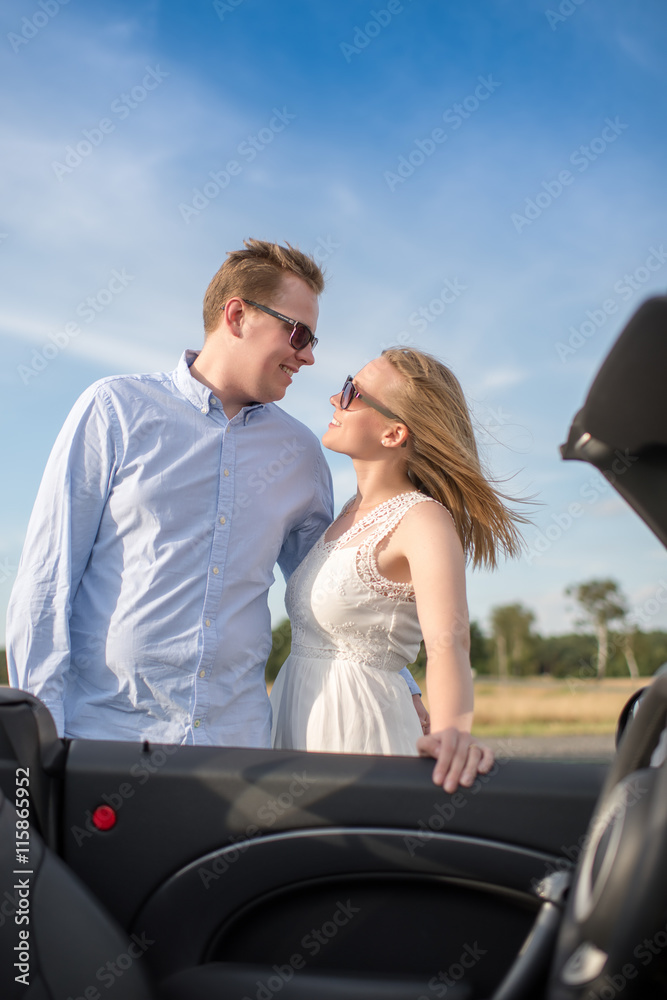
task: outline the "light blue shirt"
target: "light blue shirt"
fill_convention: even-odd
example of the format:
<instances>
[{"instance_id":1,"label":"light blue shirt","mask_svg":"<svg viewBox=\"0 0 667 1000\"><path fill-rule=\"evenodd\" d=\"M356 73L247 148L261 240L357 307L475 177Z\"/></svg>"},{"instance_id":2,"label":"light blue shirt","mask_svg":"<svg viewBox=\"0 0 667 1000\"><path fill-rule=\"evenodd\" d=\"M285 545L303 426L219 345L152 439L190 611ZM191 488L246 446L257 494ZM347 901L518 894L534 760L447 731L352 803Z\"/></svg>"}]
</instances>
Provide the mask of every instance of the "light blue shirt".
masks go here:
<instances>
[{"instance_id":1,"label":"light blue shirt","mask_svg":"<svg viewBox=\"0 0 667 1000\"><path fill-rule=\"evenodd\" d=\"M272 644L267 595L276 561L287 578L332 520L331 476L318 441L305 426L272 403L248 405L229 421L219 400L188 372L197 352L188 351L173 373L110 377L97 382L80 397L66 421L49 458L32 515L8 613L7 649L10 684L37 695L50 709L61 736L208 745L270 746L271 711L264 682L264 669ZM406 669L405 675L412 693L420 691Z\"/></svg>"}]
</instances>

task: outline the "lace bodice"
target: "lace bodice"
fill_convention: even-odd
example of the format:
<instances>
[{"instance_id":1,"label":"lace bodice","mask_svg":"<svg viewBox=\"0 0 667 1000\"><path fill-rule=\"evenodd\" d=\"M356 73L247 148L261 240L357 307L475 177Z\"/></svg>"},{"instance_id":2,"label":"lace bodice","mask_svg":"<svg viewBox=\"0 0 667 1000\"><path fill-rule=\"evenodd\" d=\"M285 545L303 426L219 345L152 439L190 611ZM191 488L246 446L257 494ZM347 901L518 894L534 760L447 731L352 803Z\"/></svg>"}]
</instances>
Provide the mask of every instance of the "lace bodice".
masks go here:
<instances>
[{"instance_id":1,"label":"lace bodice","mask_svg":"<svg viewBox=\"0 0 667 1000\"><path fill-rule=\"evenodd\" d=\"M376 552L378 546L397 526L407 511L420 502L437 502L417 491L397 495L372 510L337 539L326 541L323 535L289 580L286 597L287 608L292 624L292 654L313 659L350 659L377 669L397 671L416 658L421 638L412 584L392 581L382 576L378 570Z\"/></svg>"}]
</instances>

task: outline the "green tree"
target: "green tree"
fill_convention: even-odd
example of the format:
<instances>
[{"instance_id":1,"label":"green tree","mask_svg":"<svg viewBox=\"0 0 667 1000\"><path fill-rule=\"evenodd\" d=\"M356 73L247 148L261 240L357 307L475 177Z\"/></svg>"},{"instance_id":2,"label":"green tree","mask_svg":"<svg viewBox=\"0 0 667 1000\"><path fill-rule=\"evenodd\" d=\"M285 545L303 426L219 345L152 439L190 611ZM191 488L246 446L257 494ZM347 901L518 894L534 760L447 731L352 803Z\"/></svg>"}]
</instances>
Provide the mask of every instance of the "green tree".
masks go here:
<instances>
[{"instance_id":1,"label":"green tree","mask_svg":"<svg viewBox=\"0 0 667 1000\"><path fill-rule=\"evenodd\" d=\"M601 679L605 676L609 659L609 631L611 622L619 620L624 621L627 614L627 603L618 583L612 579L594 580L570 586L565 590L566 595L575 598L582 616L576 624L583 625L590 625L594 627L597 643L597 677Z\"/></svg>"},{"instance_id":2,"label":"green tree","mask_svg":"<svg viewBox=\"0 0 667 1000\"><path fill-rule=\"evenodd\" d=\"M493 669L493 653L492 646L478 622L474 620L470 622L470 630L471 646L470 655L471 665L476 674L490 674Z\"/></svg>"},{"instance_id":3,"label":"green tree","mask_svg":"<svg viewBox=\"0 0 667 1000\"><path fill-rule=\"evenodd\" d=\"M489 649L489 643L481 628L477 622L473 620L470 624L470 640L471 644L470 655L471 666L478 673L491 673L491 657ZM423 641L422 640L415 662L408 665L413 675L419 684L424 688L426 671L426 653Z\"/></svg>"},{"instance_id":4,"label":"green tree","mask_svg":"<svg viewBox=\"0 0 667 1000\"><path fill-rule=\"evenodd\" d=\"M535 657L538 672L560 678L573 676L583 679L595 676L595 667L591 665L595 662L596 645L595 638L591 635L579 633L561 635L537 637L535 645Z\"/></svg>"},{"instance_id":5,"label":"green tree","mask_svg":"<svg viewBox=\"0 0 667 1000\"><path fill-rule=\"evenodd\" d=\"M519 602L511 605L497 606L491 610L491 624L500 679L506 680L510 674L521 674L528 671L528 655L531 649L533 640L532 629L535 619L534 613Z\"/></svg>"},{"instance_id":6,"label":"green tree","mask_svg":"<svg viewBox=\"0 0 667 1000\"><path fill-rule=\"evenodd\" d=\"M629 675L634 678L639 677L639 670L635 654L635 649L638 632L637 626L632 627L627 627L620 631L617 637L617 642L622 652L627 664Z\"/></svg>"},{"instance_id":7,"label":"green tree","mask_svg":"<svg viewBox=\"0 0 667 1000\"><path fill-rule=\"evenodd\" d=\"M639 630L634 638L634 650L636 655L641 676L651 676L661 666L667 663L667 633L660 631L654 631L647 634Z\"/></svg>"},{"instance_id":8,"label":"green tree","mask_svg":"<svg viewBox=\"0 0 667 1000\"><path fill-rule=\"evenodd\" d=\"M267 683L272 684L276 677L280 668L289 654L291 646L291 626L288 619L284 619L272 632L272 648L266 666L265 675Z\"/></svg>"}]
</instances>

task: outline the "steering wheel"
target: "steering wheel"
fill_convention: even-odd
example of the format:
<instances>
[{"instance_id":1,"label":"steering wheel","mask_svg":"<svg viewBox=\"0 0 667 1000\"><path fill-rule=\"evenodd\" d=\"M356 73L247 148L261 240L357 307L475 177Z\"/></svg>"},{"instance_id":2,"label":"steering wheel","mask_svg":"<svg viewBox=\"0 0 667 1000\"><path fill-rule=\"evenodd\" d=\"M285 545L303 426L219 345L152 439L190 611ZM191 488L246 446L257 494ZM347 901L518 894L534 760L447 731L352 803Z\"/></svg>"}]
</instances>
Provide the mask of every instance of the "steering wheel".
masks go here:
<instances>
[{"instance_id":1,"label":"steering wheel","mask_svg":"<svg viewBox=\"0 0 667 1000\"><path fill-rule=\"evenodd\" d=\"M560 928L546 994L547 1000L583 1000L587 997L614 997L622 993L623 1000L647 996L647 978L655 969L662 951L667 956L667 727L667 676L660 676L648 688L624 734L592 818Z\"/></svg>"}]
</instances>

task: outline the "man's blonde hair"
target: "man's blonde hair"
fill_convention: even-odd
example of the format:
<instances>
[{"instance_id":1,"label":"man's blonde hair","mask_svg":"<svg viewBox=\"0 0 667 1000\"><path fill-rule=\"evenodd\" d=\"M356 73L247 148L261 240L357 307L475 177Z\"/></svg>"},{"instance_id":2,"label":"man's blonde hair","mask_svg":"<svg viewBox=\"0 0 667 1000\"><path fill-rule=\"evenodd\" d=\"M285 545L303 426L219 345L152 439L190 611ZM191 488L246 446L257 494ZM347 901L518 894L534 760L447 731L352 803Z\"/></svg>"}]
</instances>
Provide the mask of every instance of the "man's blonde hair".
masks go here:
<instances>
[{"instance_id":1,"label":"man's blonde hair","mask_svg":"<svg viewBox=\"0 0 667 1000\"><path fill-rule=\"evenodd\" d=\"M493 568L497 565L499 550L512 557L521 553L522 541L517 525L529 523L528 519L507 505L508 498L494 487L482 470L469 411L461 386L451 370L429 354L413 349L391 348L383 351L382 355L402 377L392 387L391 398L383 400L409 428L408 451L408 474L418 489L442 503L451 513L466 555L474 566L483 565Z\"/></svg>"},{"instance_id":2,"label":"man's blonde hair","mask_svg":"<svg viewBox=\"0 0 667 1000\"><path fill-rule=\"evenodd\" d=\"M315 259L287 243L284 247L274 243L250 238L244 241L245 250L228 251L227 258L211 281L205 294L203 308L204 327L206 335L219 326L222 308L231 297L236 296L269 305L284 276L292 274L302 279L318 296L323 292L325 280L323 273Z\"/></svg>"}]
</instances>

